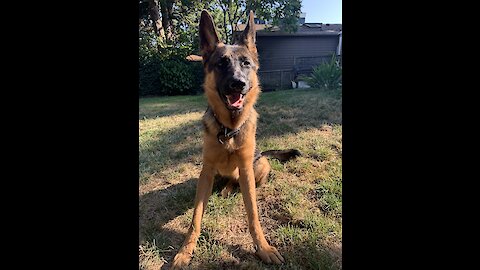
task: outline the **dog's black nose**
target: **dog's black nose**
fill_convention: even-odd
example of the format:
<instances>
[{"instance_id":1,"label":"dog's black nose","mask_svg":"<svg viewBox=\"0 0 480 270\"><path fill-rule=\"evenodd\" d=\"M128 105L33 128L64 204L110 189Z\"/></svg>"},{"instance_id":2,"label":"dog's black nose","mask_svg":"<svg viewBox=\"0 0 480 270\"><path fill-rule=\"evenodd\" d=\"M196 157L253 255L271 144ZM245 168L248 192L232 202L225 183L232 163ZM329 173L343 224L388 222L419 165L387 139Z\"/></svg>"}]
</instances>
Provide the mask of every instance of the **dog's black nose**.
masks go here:
<instances>
[{"instance_id":1,"label":"dog's black nose","mask_svg":"<svg viewBox=\"0 0 480 270\"><path fill-rule=\"evenodd\" d=\"M242 80L235 79L233 80L229 83L230 90L231 89L243 90L244 86L245 88L246 83Z\"/></svg>"}]
</instances>

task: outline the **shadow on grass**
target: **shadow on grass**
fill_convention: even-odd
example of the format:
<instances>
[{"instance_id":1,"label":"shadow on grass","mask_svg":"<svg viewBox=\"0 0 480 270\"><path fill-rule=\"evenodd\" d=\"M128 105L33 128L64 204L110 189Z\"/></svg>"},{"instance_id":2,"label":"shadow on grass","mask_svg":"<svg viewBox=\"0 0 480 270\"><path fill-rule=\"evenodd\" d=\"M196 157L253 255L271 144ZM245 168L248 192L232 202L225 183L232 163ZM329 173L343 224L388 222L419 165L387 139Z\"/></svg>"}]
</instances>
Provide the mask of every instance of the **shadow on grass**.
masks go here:
<instances>
[{"instance_id":1,"label":"shadow on grass","mask_svg":"<svg viewBox=\"0 0 480 270\"><path fill-rule=\"evenodd\" d=\"M260 115L257 127L257 139L266 139L287 134L295 134L310 128L320 128L324 123L335 124L342 124L342 98L333 92L325 92L318 90L299 89L293 90L262 93L259 101L256 106L256 109ZM199 112L203 113L207 107L207 102L204 96L183 96L179 97L155 98L142 100L140 108L139 119L145 119L159 117L166 117L195 112ZM201 138L202 134L201 124L200 120L185 126L179 126L177 129L170 131L168 136L174 138L178 136L183 137L188 135L190 139ZM178 140L165 142L164 146L172 147L182 141ZM198 134L190 131L199 131Z\"/></svg>"},{"instance_id":2,"label":"shadow on grass","mask_svg":"<svg viewBox=\"0 0 480 270\"><path fill-rule=\"evenodd\" d=\"M319 128L326 123L341 124L341 99L335 98L327 93L316 91L297 90L271 93L264 93L257 109L260 115L257 131L257 140L262 140L287 134L294 134L312 128ZM140 161L140 184L145 184L151 175L163 172L167 169L176 170L180 165L189 163L197 166L201 164L201 157L203 129L200 119L186 122L168 130L154 130L150 132L145 140L141 143L139 151ZM195 111L203 111L206 104L202 104L200 97L180 97L194 99L184 104L177 100L167 103L163 101L157 104L169 106L169 110L163 110L160 106L157 115L170 116ZM157 106L153 101L146 102L150 106ZM269 149L259 149L264 151Z\"/></svg>"},{"instance_id":3,"label":"shadow on grass","mask_svg":"<svg viewBox=\"0 0 480 270\"><path fill-rule=\"evenodd\" d=\"M144 238L155 239L160 231L160 228L165 224L179 216L183 215L186 211L194 207L194 201L196 190L196 186L198 178L191 178L184 182L178 184L172 185L165 189L158 190L144 194L139 197L139 204L140 236L140 241L149 240ZM218 177L216 177L212 193L217 193L217 195L211 195L214 196L218 196L218 194L227 183L227 179Z\"/></svg>"},{"instance_id":4,"label":"shadow on grass","mask_svg":"<svg viewBox=\"0 0 480 270\"><path fill-rule=\"evenodd\" d=\"M205 97L202 95L194 95L192 96L179 96L155 98L146 98L142 99L139 103L139 120L150 119L158 117L171 116L188 113L195 112L203 112L206 110L207 104Z\"/></svg>"},{"instance_id":5,"label":"shadow on grass","mask_svg":"<svg viewBox=\"0 0 480 270\"><path fill-rule=\"evenodd\" d=\"M282 253L286 261L284 265L273 269L317 269L334 270L342 268L341 263L340 255L335 253L331 248L325 245L321 245L309 243L295 243L284 248Z\"/></svg>"},{"instance_id":6,"label":"shadow on grass","mask_svg":"<svg viewBox=\"0 0 480 270\"><path fill-rule=\"evenodd\" d=\"M268 267L268 269L341 269L341 255L335 254L329 246L307 242L295 241L281 245L276 245L282 255L286 259L286 263L282 265L267 265L255 256L253 250L248 250L240 245L222 242L209 235L207 231L201 230L207 247L218 246L231 255L226 258L213 255L214 251L208 250L206 255L196 252L188 269L264 269ZM140 196L139 201L140 243L155 241L161 255L167 262L161 269L169 269L174 258L185 238L184 233L161 227L180 216L184 215L188 210L193 209L197 178L191 178L184 182L161 190L157 190ZM213 190L214 196L219 196L218 192L222 189L225 183L225 179L217 177ZM185 223L177 226L187 228L189 224Z\"/></svg>"},{"instance_id":7,"label":"shadow on grass","mask_svg":"<svg viewBox=\"0 0 480 270\"><path fill-rule=\"evenodd\" d=\"M140 242L156 239L158 245L159 243L161 248L167 248L172 243L168 243L161 244L167 239L175 239L163 233L161 228L165 224L177 217L184 214L188 209L193 208L197 178L192 178L184 182L170 186L170 187L144 194L139 197L139 214Z\"/></svg>"},{"instance_id":8,"label":"shadow on grass","mask_svg":"<svg viewBox=\"0 0 480 270\"><path fill-rule=\"evenodd\" d=\"M149 133L140 145L139 152L139 161L140 185L146 184L149 180L149 177L154 174L159 174L166 173L167 170L178 170L180 165L191 163L195 165L200 165L202 148L202 125L200 121L195 120L179 125L173 129L165 130L155 130Z\"/></svg>"},{"instance_id":9,"label":"shadow on grass","mask_svg":"<svg viewBox=\"0 0 480 270\"><path fill-rule=\"evenodd\" d=\"M204 255L199 253L198 249L195 251L191 261L187 269L266 269L264 264L254 255L253 250L249 251L238 245L232 245L220 242L218 240L210 239L209 242L213 245L208 247L214 249L214 245L223 247L221 248L232 255L234 257L224 258L211 258L211 250L207 250L210 259L205 260ZM168 242L176 248L167 253L163 253L162 255L167 262L163 265L162 270L170 269L173 259L184 240L185 235L177 232L166 229L163 234L172 237L169 239L176 239ZM257 266L254 268L249 267L245 268L245 266ZM204 237L203 230L200 238ZM261 264L265 267L260 268ZM181 241L177 240L181 238ZM198 248L199 243L197 243Z\"/></svg>"},{"instance_id":10,"label":"shadow on grass","mask_svg":"<svg viewBox=\"0 0 480 270\"><path fill-rule=\"evenodd\" d=\"M169 269L174 257L181 246L185 238L185 234L161 227L179 216L184 215L186 211L193 208L196 189L197 178L192 178L180 184L173 185L165 189L158 190L139 196L139 240L140 244L147 242L155 242L162 256L168 262L161 269ZM230 269L238 264L238 260L233 261L218 261L203 263L199 266L200 263L195 261L195 256L192 261L192 265L197 265L190 269L200 267L203 269ZM239 245L229 245L221 243L223 247L234 256L242 260L251 260L255 256L250 252L245 250ZM216 177L212 196L218 196L219 191L225 186L227 179ZM182 224L186 228L190 224ZM203 237L205 236L203 231L202 233Z\"/></svg>"},{"instance_id":11,"label":"shadow on grass","mask_svg":"<svg viewBox=\"0 0 480 270\"><path fill-rule=\"evenodd\" d=\"M342 99L333 93L323 92L316 90L296 90L294 91L281 91L273 93L263 93L256 107L260 116L258 121L257 134L257 139L266 139L272 137L281 136L287 134L294 134L312 128L319 128L326 124L342 124Z\"/></svg>"}]
</instances>

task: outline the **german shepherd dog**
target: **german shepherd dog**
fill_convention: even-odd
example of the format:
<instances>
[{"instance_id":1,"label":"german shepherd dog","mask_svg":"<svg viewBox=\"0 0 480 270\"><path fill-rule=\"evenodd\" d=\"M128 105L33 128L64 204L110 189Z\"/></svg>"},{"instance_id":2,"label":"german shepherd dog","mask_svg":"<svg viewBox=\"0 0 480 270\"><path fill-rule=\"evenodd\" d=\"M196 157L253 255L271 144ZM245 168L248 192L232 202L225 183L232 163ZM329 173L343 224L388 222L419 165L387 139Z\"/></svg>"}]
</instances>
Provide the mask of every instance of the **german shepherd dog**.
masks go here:
<instances>
[{"instance_id":1,"label":"german shepherd dog","mask_svg":"<svg viewBox=\"0 0 480 270\"><path fill-rule=\"evenodd\" d=\"M200 44L205 75L203 88L208 101L208 107L202 120L204 126L203 167L198 180L192 222L183 245L175 257L171 269L183 268L189 264L199 236L201 231L201 220L213 187L214 178L217 174L230 180L221 192L222 196L228 196L232 191L234 185L238 183L242 194L248 218L249 230L255 245L256 255L266 263L273 263L280 264L285 261L275 247L269 245L264 236L259 220L255 187L266 182L271 168L265 155L273 156L284 161L301 154L296 149L284 150L273 150L260 153L256 149L256 125L258 115L254 107L260 92L259 80L257 74L259 64L255 40L254 12L250 11L248 24L234 45L226 45L219 40L212 17L207 11L203 9L199 25Z\"/></svg>"}]
</instances>

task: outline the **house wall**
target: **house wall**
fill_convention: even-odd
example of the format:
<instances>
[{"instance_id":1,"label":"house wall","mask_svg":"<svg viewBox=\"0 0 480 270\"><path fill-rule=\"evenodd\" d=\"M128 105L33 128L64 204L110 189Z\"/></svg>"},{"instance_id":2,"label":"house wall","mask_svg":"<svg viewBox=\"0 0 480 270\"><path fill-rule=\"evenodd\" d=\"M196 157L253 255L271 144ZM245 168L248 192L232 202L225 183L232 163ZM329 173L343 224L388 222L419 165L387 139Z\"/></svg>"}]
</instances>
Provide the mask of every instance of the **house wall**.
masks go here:
<instances>
[{"instance_id":1,"label":"house wall","mask_svg":"<svg viewBox=\"0 0 480 270\"><path fill-rule=\"evenodd\" d=\"M294 57L303 57L328 56L336 52L338 41L338 36L333 36L257 36L256 44L259 55L260 65L260 70L263 71L285 69L293 69L294 63Z\"/></svg>"}]
</instances>

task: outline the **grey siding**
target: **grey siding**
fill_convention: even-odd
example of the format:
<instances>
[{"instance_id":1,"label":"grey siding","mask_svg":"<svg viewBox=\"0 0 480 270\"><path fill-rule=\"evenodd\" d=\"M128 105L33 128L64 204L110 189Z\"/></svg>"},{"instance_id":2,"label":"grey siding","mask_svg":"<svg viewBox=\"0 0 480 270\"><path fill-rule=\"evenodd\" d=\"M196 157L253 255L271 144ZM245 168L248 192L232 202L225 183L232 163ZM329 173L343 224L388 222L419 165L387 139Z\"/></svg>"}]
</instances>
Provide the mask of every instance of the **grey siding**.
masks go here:
<instances>
[{"instance_id":1,"label":"grey siding","mask_svg":"<svg viewBox=\"0 0 480 270\"><path fill-rule=\"evenodd\" d=\"M338 43L338 36L329 36L325 35L323 36L257 36L257 48L260 60L260 71L287 69L292 69L294 65L294 58L304 57L325 56L335 53Z\"/></svg>"}]
</instances>

